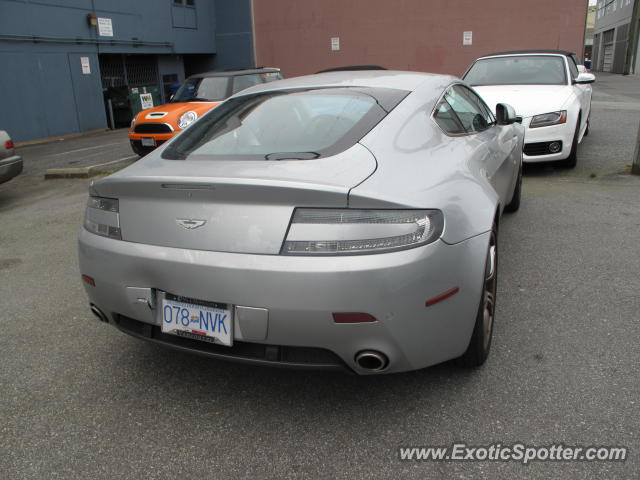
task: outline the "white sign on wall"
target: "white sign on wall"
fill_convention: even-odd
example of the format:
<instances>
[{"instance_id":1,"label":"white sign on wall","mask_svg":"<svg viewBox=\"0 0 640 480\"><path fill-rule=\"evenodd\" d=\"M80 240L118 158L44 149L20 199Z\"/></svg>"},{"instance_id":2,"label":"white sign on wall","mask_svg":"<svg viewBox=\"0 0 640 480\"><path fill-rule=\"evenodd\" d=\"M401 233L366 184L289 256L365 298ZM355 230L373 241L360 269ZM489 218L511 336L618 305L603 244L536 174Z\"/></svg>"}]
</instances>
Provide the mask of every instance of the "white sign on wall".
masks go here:
<instances>
[{"instance_id":1,"label":"white sign on wall","mask_svg":"<svg viewBox=\"0 0 640 480\"><path fill-rule=\"evenodd\" d=\"M340 38L338 37L332 37L331 40L331 50L334 51L339 51L340 49Z\"/></svg>"},{"instance_id":2,"label":"white sign on wall","mask_svg":"<svg viewBox=\"0 0 640 480\"><path fill-rule=\"evenodd\" d=\"M113 29L112 22L111 18L105 18L97 17L98 27L98 32L99 36L104 36L113 37Z\"/></svg>"},{"instance_id":3,"label":"white sign on wall","mask_svg":"<svg viewBox=\"0 0 640 480\"><path fill-rule=\"evenodd\" d=\"M89 57L86 57L82 56L84 57L80 57L82 73L85 74L90 74L91 72L90 65L90 61Z\"/></svg>"},{"instance_id":4,"label":"white sign on wall","mask_svg":"<svg viewBox=\"0 0 640 480\"><path fill-rule=\"evenodd\" d=\"M472 45L472 31L466 31L464 32L463 33L463 45Z\"/></svg>"},{"instance_id":5,"label":"white sign on wall","mask_svg":"<svg viewBox=\"0 0 640 480\"><path fill-rule=\"evenodd\" d=\"M141 106L142 109L145 110L154 107L152 95L151 93L142 93L144 94L140 94Z\"/></svg>"}]
</instances>

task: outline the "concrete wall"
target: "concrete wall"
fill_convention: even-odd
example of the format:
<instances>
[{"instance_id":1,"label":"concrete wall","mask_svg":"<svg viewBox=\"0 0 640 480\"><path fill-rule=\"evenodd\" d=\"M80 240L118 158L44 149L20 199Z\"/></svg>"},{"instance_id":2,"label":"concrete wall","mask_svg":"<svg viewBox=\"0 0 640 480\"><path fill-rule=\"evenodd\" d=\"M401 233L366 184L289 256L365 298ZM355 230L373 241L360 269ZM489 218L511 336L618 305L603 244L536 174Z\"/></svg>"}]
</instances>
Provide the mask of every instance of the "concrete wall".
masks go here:
<instances>
[{"instance_id":1,"label":"concrete wall","mask_svg":"<svg viewBox=\"0 0 640 480\"><path fill-rule=\"evenodd\" d=\"M542 48L570 50L580 55L583 50L587 4L586 0L428 0L253 0L257 64L281 67L287 76L312 73L321 69L344 65L373 64L395 69L426 71L461 75L475 58L488 53L504 50ZM463 35L464 31L472 31L472 45L463 47ZM340 37L340 51L331 51L331 37Z\"/></svg>"},{"instance_id":2,"label":"concrete wall","mask_svg":"<svg viewBox=\"0 0 640 480\"><path fill-rule=\"evenodd\" d=\"M598 0L596 7L596 20L594 28L594 33L599 33L629 22L632 15L634 0Z\"/></svg>"},{"instance_id":3,"label":"concrete wall","mask_svg":"<svg viewBox=\"0 0 640 480\"><path fill-rule=\"evenodd\" d=\"M0 128L8 131L17 142L107 127L100 76L98 55L112 53L133 55L142 54L157 54L159 75L176 72L182 80L188 58L191 65L198 63L210 69L253 63L250 0L195 0L195 7L175 4L174 0L0 0ZM112 19L113 37L99 36L97 27L89 25L87 14ZM91 71L87 75L82 73L80 57L88 57Z\"/></svg>"},{"instance_id":4,"label":"concrete wall","mask_svg":"<svg viewBox=\"0 0 640 480\"><path fill-rule=\"evenodd\" d=\"M215 5L216 29L216 40L218 47L218 53L215 60L215 69L248 68L255 66L251 11L251 0L217 0Z\"/></svg>"},{"instance_id":5,"label":"concrete wall","mask_svg":"<svg viewBox=\"0 0 640 480\"><path fill-rule=\"evenodd\" d=\"M177 6L170 0L39 0L35 1L21 0L0 0L0 40L8 41L11 36L42 36L42 42L50 42L54 39L73 43L79 41L98 46L100 53L212 53L216 52L215 37L215 0L196 0L196 7ZM113 37L98 36L98 29L87 22L88 13L95 13L97 17L111 18L113 29Z\"/></svg>"},{"instance_id":6,"label":"concrete wall","mask_svg":"<svg viewBox=\"0 0 640 480\"><path fill-rule=\"evenodd\" d=\"M594 29L594 69L608 71L615 73L623 73L625 65L627 48L629 39L630 23L633 11L634 0L599 0L596 6L596 21ZM613 29L613 46L608 50L613 52L613 54L611 62L605 62L605 53L608 49L605 45L605 34L603 33Z\"/></svg>"},{"instance_id":7,"label":"concrete wall","mask_svg":"<svg viewBox=\"0 0 640 480\"><path fill-rule=\"evenodd\" d=\"M177 82L181 83L185 80L183 56L181 55L162 55L158 57L158 74L161 80L163 75L174 74L178 75ZM163 99L164 103L169 101L169 95L165 95L164 88L162 90Z\"/></svg>"},{"instance_id":8,"label":"concrete wall","mask_svg":"<svg viewBox=\"0 0 640 480\"><path fill-rule=\"evenodd\" d=\"M102 93L97 54L93 51L76 47L73 52L59 51L46 45L28 49L20 48L13 50L3 47L0 42L0 65L4 65L0 72L0 129L7 130L15 141L20 141L57 136L77 132L97 129L106 127L106 118L103 105ZM82 74L80 57L88 57L91 70L91 74Z\"/></svg>"}]
</instances>

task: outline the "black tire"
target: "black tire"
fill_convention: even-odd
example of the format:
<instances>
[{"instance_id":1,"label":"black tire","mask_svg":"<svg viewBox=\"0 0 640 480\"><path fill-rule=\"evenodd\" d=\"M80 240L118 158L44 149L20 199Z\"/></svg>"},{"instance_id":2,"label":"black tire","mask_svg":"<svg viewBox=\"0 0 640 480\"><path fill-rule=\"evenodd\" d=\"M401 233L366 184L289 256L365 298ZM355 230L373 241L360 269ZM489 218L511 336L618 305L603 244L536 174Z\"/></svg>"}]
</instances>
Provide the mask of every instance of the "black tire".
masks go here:
<instances>
[{"instance_id":1,"label":"black tire","mask_svg":"<svg viewBox=\"0 0 640 480\"><path fill-rule=\"evenodd\" d=\"M523 171L522 163L521 163L515 188L510 202L505 206L504 211L511 213L516 212L520 208L521 198L522 176L523 174L522 169Z\"/></svg>"},{"instance_id":2,"label":"black tire","mask_svg":"<svg viewBox=\"0 0 640 480\"><path fill-rule=\"evenodd\" d=\"M483 282L483 289L474 326L473 332L467 349L463 355L457 359L457 363L462 366L467 368L480 367L486 360L490 351L494 322L497 285L498 259L498 234L495 222L491 232L485 265L485 272Z\"/></svg>"},{"instance_id":3,"label":"black tire","mask_svg":"<svg viewBox=\"0 0 640 480\"><path fill-rule=\"evenodd\" d=\"M150 148L141 146L140 142L131 140L130 142L132 149L135 153L141 157L142 157L153 151L153 148Z\"/></svg>"},{"instance_id":4,"label":"black tire","mask_svg":"<svg viewBox=\"0 0 640 480\"><path fill-rule=\"evenodd\" d=\"M560 166L567 168L574 168L577 163L577 157L578 139L580 127L581 118L579 115L575 130L570 153L568 157L564 160L560 161Z\"/></svg>"}]
</instances>

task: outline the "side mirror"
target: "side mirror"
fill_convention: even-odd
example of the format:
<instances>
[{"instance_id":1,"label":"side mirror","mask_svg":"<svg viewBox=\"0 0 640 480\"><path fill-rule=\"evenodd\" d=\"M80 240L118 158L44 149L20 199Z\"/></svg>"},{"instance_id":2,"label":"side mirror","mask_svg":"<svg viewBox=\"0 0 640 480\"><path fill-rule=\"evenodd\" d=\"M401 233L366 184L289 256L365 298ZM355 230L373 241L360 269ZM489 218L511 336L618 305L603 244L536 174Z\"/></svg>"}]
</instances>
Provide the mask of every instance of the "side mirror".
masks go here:
<instances>
[{"instance_id":1,"label":"side mirror","mask_svg":"<svg viewBox=\"0 0 640 480\"><path fill-rule=\"evenodd\" d=\"M594 75L590 73L580 73L573 83L576 84L587 84L594 83L596 79L595 75Z\"/></svg>"},{"instance_id":2,"label":"side mirror","mask_svg":"<svg viewBox=\"0 0 640 480\"><path fill-rule=\"evenodd\" d=\"M505 103L498 103L496 106L496 119L498 125L509 125L515 123L522 123L522 117L516 115L514 108L510 105Z\"/></svg>"},{"instance_id":3,"label":"side mirror","mask_svg":"<svg viewBox=\"0 0 640 480\"><path fill-rule=\"evenodd\" d=\"M585 65L577 65L578 72L581 73L587 73L587 69L586 69Z\"/></svg>"}]
</instances>

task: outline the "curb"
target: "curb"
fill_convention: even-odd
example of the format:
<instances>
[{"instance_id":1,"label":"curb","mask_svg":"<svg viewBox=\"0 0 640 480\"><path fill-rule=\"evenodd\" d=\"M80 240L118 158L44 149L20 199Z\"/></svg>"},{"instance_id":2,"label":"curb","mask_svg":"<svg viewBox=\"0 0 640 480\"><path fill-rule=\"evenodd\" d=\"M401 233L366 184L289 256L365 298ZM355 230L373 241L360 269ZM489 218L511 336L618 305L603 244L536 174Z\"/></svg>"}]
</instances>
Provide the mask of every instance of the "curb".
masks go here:
<instances>
[{"instance_id":1,"label":"curb","mask_svg":"<svg viewBox=\"0 0 640 480\"><path fill-rule=\"evenodd\" d=\"M140 157L136 154L131 156L125 157L112 161L86 167L64 168L55 168L46 170L44 174L45 180L49 179L74 178L89 178L104 173L105 171L111 173L122 169L130 165Z\"/></svg>"}]
</instances>

